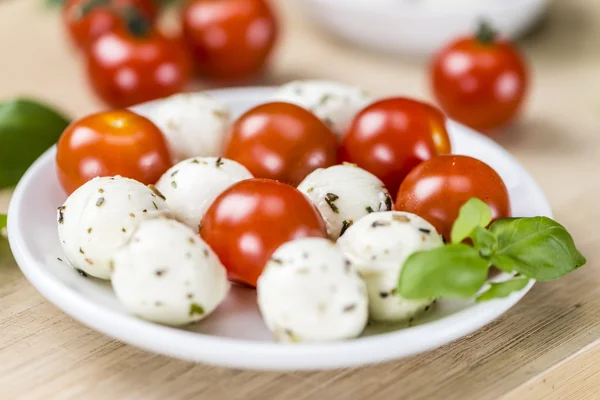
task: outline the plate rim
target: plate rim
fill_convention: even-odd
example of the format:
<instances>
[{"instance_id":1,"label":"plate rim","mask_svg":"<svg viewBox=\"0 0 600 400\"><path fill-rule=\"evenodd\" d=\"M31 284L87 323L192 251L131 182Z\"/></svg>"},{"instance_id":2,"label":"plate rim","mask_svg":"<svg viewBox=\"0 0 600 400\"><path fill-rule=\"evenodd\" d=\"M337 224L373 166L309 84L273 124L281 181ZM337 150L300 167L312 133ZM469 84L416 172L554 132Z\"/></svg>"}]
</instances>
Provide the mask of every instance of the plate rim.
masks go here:
<instances>
[{"instance_id":1,"label":"plate rim","mask_svg":"<svg viewBox=\"0 0 600 400\"><path fill-rule=\"evenodd\" d=\"M37 262L28 249L19 217L22 212L23 199L29 186L28 182L54 159L56 149L54 145L35 161L19 182L13 194L8 211L8 238L13 255L22 272L30 282L45 298L71 317L89 327L110 337L151 352L195 362L199 362L226 367L273 371L294 370L319 370L352 367L383 362L406 357L439 347L472 333L493 321L515 305L533 286L533 280L522 290L506 298L478 304L431 322L391 332L339 342L287 344L271 342L221 337L178 329L149 322L104 307L73 290L46 270L44 262ZM543 215L553 216L547 199L540 187L520 163L507 151L494 141L458 123L451 121L452 125L491 144L506 156L539 197L545 208ZM219 96L256 98L259 94L264 95L272 91L272 87L249 87L245 88L223 89L208 91ZM430 338L425 341L413 340L425 334ZM397 346L408 338L411 345ZM453 323L458 318L460 323Z\"/></svg>"}]
</instances>

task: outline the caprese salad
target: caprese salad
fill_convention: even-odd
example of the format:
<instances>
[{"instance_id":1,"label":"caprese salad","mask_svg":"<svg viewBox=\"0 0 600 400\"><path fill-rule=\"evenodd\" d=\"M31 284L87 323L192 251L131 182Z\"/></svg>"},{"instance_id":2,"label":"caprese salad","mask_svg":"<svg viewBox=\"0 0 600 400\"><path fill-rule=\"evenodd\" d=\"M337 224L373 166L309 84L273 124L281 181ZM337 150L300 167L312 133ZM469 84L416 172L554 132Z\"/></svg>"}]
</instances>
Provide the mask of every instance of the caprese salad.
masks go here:
<instances>
[{"instance_id":1,"label":"caprese salad","mask_svg":"<svg viewBox=\"0 0 600 400\"><path fill-rule=\"evenodd\" d=\"M144 115L128 110L116 110L90 115L70 124L59 140L56 159L59 180L69 198L57 209L58 236L67 262L84 276L111 280L116 296L128 312L146 320L172 325L190 324L208 316L228 295L231 282L256 288L258 306L266 324L276 339L286 342L327 341L358 337L369 321L407 321L430 309L440 297L474 298L481 301L508 296L534 279L544 281L559 278L586 263L566 229L548 217L512 218L508 191L500 176L486 163L470 157L452 154L445 116L431 105L403 97L374 99L359 88L328 81L297 81L282 86L268 102L255 106L233 121L228 105L206 94L179 94L166 99ZM489 273L492 266L505 272L500 280Z\"/></svg>"}]
</instances>

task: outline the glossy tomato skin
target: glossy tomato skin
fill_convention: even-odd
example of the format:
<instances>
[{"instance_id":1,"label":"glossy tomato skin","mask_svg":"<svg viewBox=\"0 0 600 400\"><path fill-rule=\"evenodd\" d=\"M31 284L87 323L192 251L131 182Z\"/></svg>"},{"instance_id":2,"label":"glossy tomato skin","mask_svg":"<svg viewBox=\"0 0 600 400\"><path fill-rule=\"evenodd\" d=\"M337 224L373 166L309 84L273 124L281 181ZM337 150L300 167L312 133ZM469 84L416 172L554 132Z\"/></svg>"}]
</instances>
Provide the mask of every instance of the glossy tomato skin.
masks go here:
<instances>
[{"instance_id":1,"label":"glossy tomato skin","mask_svg":"<svg viewBox=\"0 0 600 400\"><path fill-rule=\"evenodd\" d=\"M156 19L158 12L157 3L153 0L111 0L106 4L101 4L95 7L90 11L83 15L86 5L90 4L90 0L67 0L64 4L62 13L63 19L70 37L79 48L83 48L103 34L110 31L123 23L120 15L128 8L135 7L141 14L152 22Z\"/></svg>"},{"instance_id":2,"label":"glossy tomato skin","mask_svg":"<svg viewBox=\"0 0 600 400\"><path fill-rule=\"evenodd\" d=\"M200 73L210 77L222 80L242 80L257 74L263 67L274 46L278 31L276 19L267 1L263 0L192 0L185 5L182 11L182 24L184 37Z\"/></svg>"},{"instance_id":3,"label":"glossy tomato skin","mask_svg":"<svg viewBox=\"0 0 600 400\"><path fill-rule=\"evenodd\" d=\"M318 168L324 168L336 164L337 141L330 129L319 119L311 113L303 108L293 104L281 102L273 102L260 105L246 112L234 123L230 131L229 141L224 157L240 162L256 177L278 180L296 186L311 172Z\"/></svg>"},{"instance_id":4,"label":"glossy tomato skin","mask_svg":"<svg viewBox=\"0 0 600 400\"><path fill-rule=\"evenodd\" d=\"M175 37L169 37L154 29L149 30L145 35L135 35L127 29L123 28L114 30L101 36L91 45L87 54L87 67L89 79L97 95L105 102L115 108L121 108L167 96L177 93L183 90L191 75L191 63L181 40Z\"/></svg>"},{"instance_id":5,"label":"glossy tomato skin","mask_svg":"<svg viewBox=\"0 0 600 400\"><path fill-rule=\"evenodd\" d=\"M487 131L501 126L509 122L517 115L525 97L528 85L528 73L524 58L512 44L503 40L497 40L491 43L483 43L476 37L461 38L443 49L435 58L431 67L432 87L436 100L448 116L475 129Z\"/></svg>"},{"instance_id":6,"label":"glossy tomato skin","mask_svg":"<svg viewBox=\"0 0 600 400\"><path fill-rule=\"evenodd\" d=\"M238 182L221 194L212 204L202 220L200 233L202 237L216 253L228 271L231 280L255 287L258 278L268 260L276 249L285 242L306 237L327 237L325 223L314 205L299 191L290 185L267 179L254 178Z\"/></svg>"},{"instance_id":7,"label":"glossy tomato skin","mask_svg":"<svg viewBox=\"0 0 600 400\"><path fill-rule=\"evenodd\" d=\"M380 100L366 107L355 117L342 141L339 153L341 161L351 162L372 173L382 180L392 195L396 193L404 177L418 164L439 154L448 154L451 150L450 141L445 126L445 116L433 106L411 99L398 97Z\"/></svg>"},{"instance_id":8,"label":"glossy tomato skin","mask_svg":"<svg viewBox=\"0 0 600 400\"><path fill-rule=\"evenodd\" d=\"M75 122L66 128L58 142L56 161L59 181L68 195L86 182L97 176L112 176L119 175L137 180L145 184L154 184L172 164L166 142L161 132L151 121L128 110L116 110L89 115Z\"/></svg>"},{"instance_id":9,"label":"glossy tomato skin","mask_svg":"<svg viewBox=\"0 0 600 400\"><path fill-rule=\"evenodd\" d=\"M511 217L511 211L508 191L500 176L489 166L483 162L471 157L460 155L442 155L431 159L417 166L405 179L399 189L396 200L396 210L411 212L422 217L431 223L448 240L452 226L458 215L460 207L471 198L476 197L488 204L491 209L493 219Z\"/></svg>"}]
</instances>

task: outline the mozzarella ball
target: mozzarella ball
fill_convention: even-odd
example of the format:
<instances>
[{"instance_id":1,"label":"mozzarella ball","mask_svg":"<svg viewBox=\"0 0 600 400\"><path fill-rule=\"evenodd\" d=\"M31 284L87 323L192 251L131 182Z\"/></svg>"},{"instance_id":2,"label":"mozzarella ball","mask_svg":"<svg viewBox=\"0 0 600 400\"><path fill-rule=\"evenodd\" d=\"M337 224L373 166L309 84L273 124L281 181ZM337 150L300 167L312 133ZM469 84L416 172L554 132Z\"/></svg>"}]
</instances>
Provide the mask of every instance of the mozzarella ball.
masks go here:
<instances>
[{"instance_id":1,"label":"mozzarella ball","mask_svg":"<svg viewBox=\"0 0 600 400\"><path fill-rule=\"evenodd\" d=\"M363 108L373 100L365 91L360 88L332 81L310 80L304 81L295 81L281 86L274 96L274 100L292 103L300 106L312 112L329 126L329 127L340 141L354 116Z\"/></svg>"},{"instance_id":2,"label":"mozzarella ball","mask_svg":"<svg viewBox=\"0 0 600 400\"><path fill-rule=\"evenodd\" d=\"M320 238L306 238L286 243L277 249L266 266L257 283L257 301L263 317L268 327L278 340L291 342L318 341L329 341L356 337L364 330L368 317L368 308L365 284L352 265L343 255L333 242Z\"/></svg>"},{"instance_id":3,"label":"mozzarella ball","mask_svg":"<svg viewBox=\"0 0 600 400\"><path fill-rule=\"evenodd\" d=\"M370 318L377 321L398 321L410 319L427 308L432 303L434 299L405 299L395 293L401 269L408 257L415 252L435 248L443 245L443 240L432 225L421 217L410 213L397 211L371 213L353 224L338 241L337 245L351 262L356 265L367 285L369 297L369 306Z\"/></svg>"},{"instance_id":4,"label":"mozzarella ball","mask_svg":"<svg viewBox=\"0 0 600 400\"><path fill-rule=\"evenodd\" d=\"M58 208L58 231L60 242L68 260L73 267L95 277L109 280L110 274L110 260L113 254L129 237L136 224L141 220L160 215L173 217L160 192L152 186L148 187L134 180L117 176L94 178L83 185L70 195L62 206Z\"/></svg>"},{"instance_id":5,"label":"mozzarella ball","mask_svg":"<svg viewBox=\"0 0 600 400\"><path fill-rule=\"evenodd\" d=\"M216 197L233 184L239 181L252 178L252 174L242 165L229 159L213 157L197 157L182 161L171 168L161 177L156 186L165 195L167 204L174 213L176 218L198 232L200 222L205 213Z\"/></svg>"},{"instance_id":6,"label":"mozzarella ball","mask_svg":"<svg viewBox=\"0 0 600 400\"><path fill-rule=\"evenodd\" d=\"M230 288L225 269L213 251L195 232L185 225L172 219L157 218L141 222L134 231L129 241L114 256L114 270L112 276L112 284L117 296L127 311L144 319L170 325L181 325L201 320L210 314L226 297Z\"/></svg>"},{"instance_id":7,"label":"mozzarella ball","mask_svg":"<svg viewBox=\"0 0 600 400\"><path fill-rule=\"evenodd\" d=\"M143 111L135 110L149 119L161 129L168 143L172 158L174 163L189 158L199 156L220 156L223 152L227 132L230 122L230 111L225 103L205 93L185 93L174 95L158 101L154 107L150 107Z\"/></svg>"},{"instance_id":8,"label":"mozzarella ball","mask_svg":"<svg viewBox=\"0 0 600 400\"><path fill-rule=\"evenodd\" d=\"M329 239L336 240L355 222L369 213L381 211L387 211L392 209L392 200L383 183L373 174L352 164L346 163L323 169L317 169L307 176L297 188L303 193L316 205L326 224Z\"/></svg>"}]
</instances>

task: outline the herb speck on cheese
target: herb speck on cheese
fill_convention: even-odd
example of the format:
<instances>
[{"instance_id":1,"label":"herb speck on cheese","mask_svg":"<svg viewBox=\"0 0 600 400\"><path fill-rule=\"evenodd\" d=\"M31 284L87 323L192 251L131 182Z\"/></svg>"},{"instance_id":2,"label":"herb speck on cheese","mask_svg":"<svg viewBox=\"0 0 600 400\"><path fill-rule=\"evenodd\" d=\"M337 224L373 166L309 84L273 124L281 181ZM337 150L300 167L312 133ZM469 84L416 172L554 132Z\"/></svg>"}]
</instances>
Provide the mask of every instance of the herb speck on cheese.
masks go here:
<instances>
[{"instance_id":1,"label":"herb speck on cheese","mask_svg":"<svg viewBox=\"0 0 600 400\"><path fill-rule=\"evenodd\" d=\"M84 271L80 269L76 269L77 272L83 277L87 278L88 276L88 274Z\"/></svg>"},{"instance_id":2,"label":"herb speck on cheese","mask_svg":"<svg viewBox=\"0 0 600 400\"><path fill-rule=\"evenodd\" d=\"M346 312L350 312L356 309L356 304L351 304L349 305L348 305L343 308L343 312L348 313Z\"/></svg>"},{"instance_id":3,"label":"herb speck on cheese","mask_svg":"<svg viewBox=\"0 0 600 400\"><path fill-rule=\"evenodd\" d=\"M387 193L385 195L385 203L387 210L388 211L392 210L393 204L392 205L392 200L391 196Z\"/></svg>"},{"instance_id":4,"label":"herb speck on cheese","mask_svg":"<svg viewBox=\"0 0 600 400\"><path fill-rule=\"evenodd\" d=\"M89 265L93 265L93 261L88 258L85 258L85 260Z\"/></svg>"},{"instance_id":5,"label":"herb speck on cheese","mask_svg":"<svg viewBox=\"0 0 600 400\"><path fill-rule=\"evenodd\" d=\"M216 161L216 168L218 168L224 164L223 160L222 162L222 157L218 157Z\"/></svg>"},{"instance_id":6,"label":"herb speck on cheese","mask_svg":"<svg viewBox=\"0 0 600 400\"><path fill-rule=\"evenodd\" d=\"M314 187L311 187L307 189L307 193L310 193L314 191Z\"/></svg>"},{"instance_id":7,"label":"herb speck on cheese","mask_svg":"<svg viewBox=\"0 0 600 400\"><path fill-rule=\"evenodd\" d=\"M96 206L99 207L103 205L105 201L105 198L103 197L99 197L96 202Z\"/></svg>"},{"instance_id":8,"label":"herb speck on cheese","mask_svg":"<svg viewBox=\"0 0 600 400\"><path fill-rule=\"evenodd\" d=\"M380 292L379 295L382 298L387 298L389 294L388 292Z\"/></svg>"},{"instance_id":9,"label":"herb speck on cheese","mask_svg":"<svg viewBox=\"0 0 600 400\"><path fill-rule=\"evenodd\" d=\"M192 303L190 304L189 315L190 317L196 315L202 315L204 314L204 310L202 306L196 303Z\"/></svg>"},{"instance_id":10,"label":"herb speck on cheese","mask_svg":"<svg viewBox=\"0 0 600 400\"><path fill-rule=\"evenodd\" d=\"M365 209L369 214L374 212L373 208L369 206L368 206L366 207L365 208Z\"/></svg>"},{"instance_id":11,"label":"herb speck on cheese","mask_svg":"<svg viewBox=\"0 0 600 400\"><path fill-rule=\"evenodd\" d=\"M331 99L333 97L329 94L323 94L319 100L319 105L324 105L327 101Z\"/></svg>"},{"instance_id":12,"label":"herb speck on cheese","mask_svg":"<svg viewBox=\"0 0 600 400\"><path fill-rule=\"evenodd\" d=\"M157 209L158 210L159 209L155 202L153 200L152 203L156 210Z\"/></svg>"},{"instance_id":13,"label":"herb speck on cheese","mask_svg":"<svg viewBox=\"0 0 600 400\"><path fill-rule=\"evenodd\" d=\"M387 221L377 220L371 224L371 227L375 228L384 226L388 226L392 224L391 223Z\"/></svg>"},{"instance_id":14,"label":"herb speck on cheese","mask_svg":"<svg viewBox=\"0 0 600 400\"><path fill-rule=\"evenodd\" d=\"M427 234L431 233L431 230L429 229L423 228L419 228L419 232L420 231Z\"/></svg>"},{"instance_id":15,"label":"herb speck on cheese","mask_svg":"<svg viewBox=\"0 0 600 400\"><path fill-rule=\"evenodd\" d=\"M342 227L340 233L340 237L344 234L349 227L353 225L353 220L344 220L342 223Z\"/></svg>"},{"instance_id":16,"label":"herb speck on cheese","mask_svg":"<svg viewBox=\"0 0 600 400\"><path fill-rule=\"evenodd\" d=\"M148 184L149 189L156 195L161 198L161 199L166 200L166 198L154 185L150 184L149 186Z\"/></svg>"},{"instance_id":17,"label":"herb speck on cheese","mask_svg":"<svg viewBox=\"0 0 600 400\"><path fill-rule=\"evenodd\" d=\"M338 199L339 199L339 196L333 193L327 193L325 196L325 200L334 213L339 214L339 210L337 206L333 203Z\"/></svg>"},{"instance_id":18,"label":"herb speck on cheese","mask_svg":"<svg viewBox=\"0 0 600 400\"><path fill-rule=\"evenodd\" d=\"M166 273L167 271L167 269L159 269L155 271L155 275L158 277L160 277Z\"/></svg>"},{"instance_id":19,"label":"herb speck on cheese","mask_svg":"<svg viewBox=\"0 0 600 400\"><path fill-rule=\"evenodd\" d=\"M280 265L284 263L283 262L281 259L277 258L271 258L270 262L271 261L272 262Z\"/></svg>"},{"instance_id":20,"label":"herb speck on cheese","mask_svg":"<svg viewBox=\"0 0 600 400\"><path fill-rule=\"evenodd\" d=\"M200 163L197 159L193 159L190 163L195 164L200 164Z\"/></svg>"},{"instance_id":21,"label":"herb speck on cheese","mask_svg":"<svg viewBox=\"0 0 600 400\"><path fill-rule=\"evenodd\" d=\"M209 257L209 253L208 249L204 248L206 249L203 249L203 254L205 258L208 258Z\"/></svg>"},{"instance_id":22,"label":"herb speck on cheese","mask_svg":"<svg viewBox=\"0 0 600 400\"><path fill-rule=\"evenodd\" d=\"M58 222L59 224L63 224L64 222L64 211L66 208L66 206L61 206L57 208L57 209L59 213Z\"/></svg>"},{"instance_id":23,"label":"herb speck on cheese","mask_svg":"<svg viewBox=\"0 0 600 400\"><path fill-rule=\"evenodd\" d=\"M407 216L394 214L392 217L392 220L397 222L404 223L409 223L410 221L410 220Z\"/></svg>"},{"instance_id":24,"label":"herb speck on cheese","mask_svg":"<svg viewBox=\"0 0 600 400\"><path fill-rule=\"evenodd\" d=\"M227 118L229 114L227 112L219 110L212 110L212 114L216 117L220 119L223 119Z\"/></svg>"},{"instance_id":25,"label":"herb speck on cheese","mask_svg":"<svg viewBox=\"0 0 600 400\"><path fill-rule=\"evenodd\" d=\"M79 251L81 254L85 254L82 248L80 247L79 246Z\"/></svg>"},{"instance_id":26,"label":"herb speck on cheese","mask_svg":"<svg viewBox=\"0 0 600 400\"><path fill-rule=\"evenodd\" d=\"M177 188L177 184L176 181L171 181L171 186L176 189Z\"/></svg>"},{"instance_id":27,"label":"herb speck on cheese","mask_svg":"<svg viewBox=\"0 0 600 400\"><path fill-rule=\"evenodd\" d=\"M170 176L173 177L180 171L178 170L174 170L176 171L172 172Z\"/></svg>"},{"instance_id":28,"label":"herb speck on cheese","mask_svg":"<svg viewBox=\"0 0 600 400\"><path fill-rule=\"evenodd\" d=\"M91 234L92 230L92 227L90 227L87 229L87 233L90 234Z\"/></svg>"},{"instance_id":29,"label":"herb speck on cheese","mask_svg":"<svg viewBox=\"0 0 600 400\"><path fill-rule=\"evenodd\" d=\"M102 193L100 194L104 193L104 190L101 188L99 188L98 191L98 193Z\"/></svg>"},{"instance_id":30,"label":"herb speck on cheese","mask_svg":"<svg viewBox=\"0 0 600 400\"><path fill-rule=\"evenodd\" d=\"M194 295L193 293L187 293L187 296L186 294L187 299L193 299Z\"/></svg>"},{"instance_id":31,"label":"herb speck on cheese","mask_svg":"<svg viewBox=\"0 0 600 400\"><path fill-rule=\"evenodd\" d=\"M129 215L131 218L135 218L135 214L134 213L130 213Z\"/></svg>"}]
</instances>

